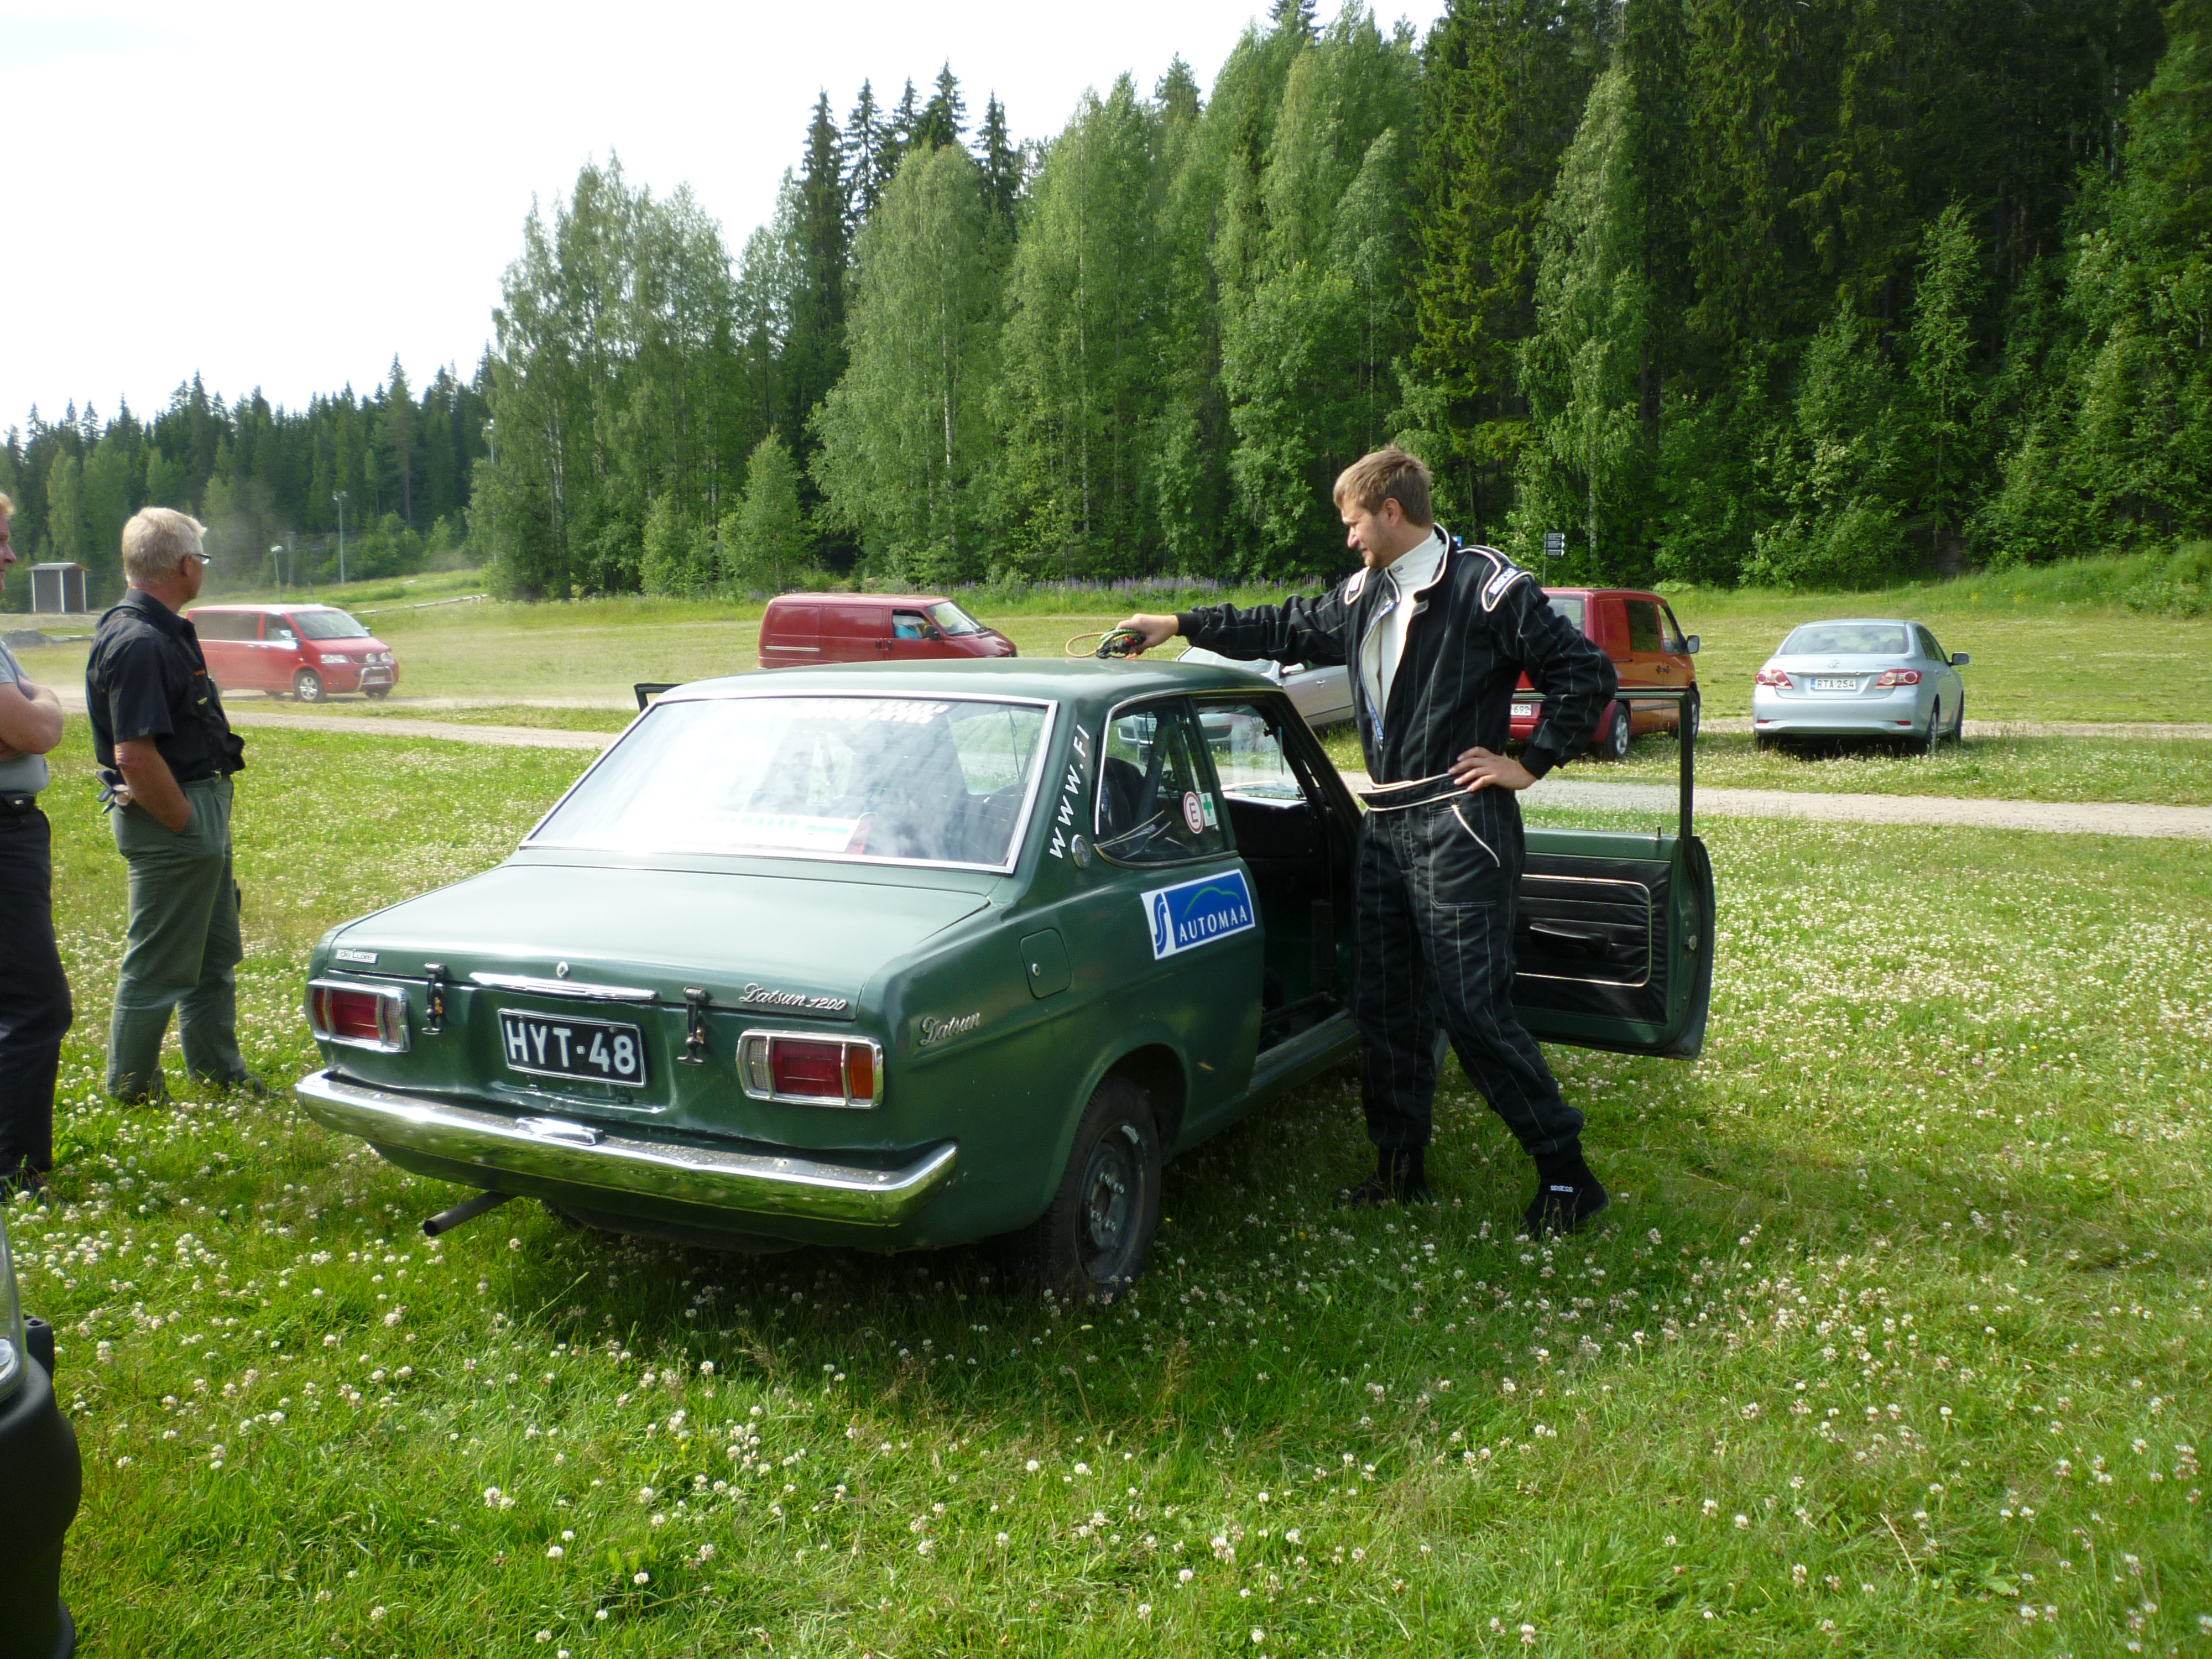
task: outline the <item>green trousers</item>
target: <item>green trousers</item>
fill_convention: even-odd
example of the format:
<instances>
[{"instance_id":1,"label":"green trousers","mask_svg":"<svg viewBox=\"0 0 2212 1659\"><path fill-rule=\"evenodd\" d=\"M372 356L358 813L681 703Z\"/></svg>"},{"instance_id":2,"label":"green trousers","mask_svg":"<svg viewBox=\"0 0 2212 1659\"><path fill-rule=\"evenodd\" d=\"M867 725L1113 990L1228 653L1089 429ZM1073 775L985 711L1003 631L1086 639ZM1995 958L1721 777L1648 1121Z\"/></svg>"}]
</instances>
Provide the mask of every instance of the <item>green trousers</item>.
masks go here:
<instances>
[{"instance_id":1,"label":"green trousers","mask_svg":"<svg viewBox=\"0 0 2212 1659\"><path fill-rule=\"evenodd\" d=\"M235 971L242 953L230 834L233 787L230 779L216 777L182 786L193 816L183 834L173 834L137 804L110 812L111 829L128 868L129 909L127 939L117 980L108 1050L106 1087L111 1095L128 1099L165 1094L159 1056L171 1011L176 1009L186 1071L219 1084L235 1083L246 1074L236 1039Z\"/></svg>"}]
</instances>

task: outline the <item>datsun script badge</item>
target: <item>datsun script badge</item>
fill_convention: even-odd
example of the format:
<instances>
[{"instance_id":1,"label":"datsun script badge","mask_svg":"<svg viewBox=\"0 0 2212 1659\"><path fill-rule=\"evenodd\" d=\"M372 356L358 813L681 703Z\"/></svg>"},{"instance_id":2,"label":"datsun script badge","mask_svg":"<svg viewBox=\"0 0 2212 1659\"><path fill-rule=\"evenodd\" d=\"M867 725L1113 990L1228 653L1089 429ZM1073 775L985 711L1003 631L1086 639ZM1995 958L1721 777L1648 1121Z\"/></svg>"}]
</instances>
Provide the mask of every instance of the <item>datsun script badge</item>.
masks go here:
<instances>
[{"instance_id":1,"label":"datsun script badge","mask_svg":"<svg viewBox=\"0 0 2212 1659\"><path fill-rule=\"evenodd\" d=\"M1232 869L1142 894L1150 931L1152 955L1156 961L1255 927L1251 897L1243 872Z\"/></svg>"},{"instance_id":2,"label":"datsun script badge","mask_svg":"<svg viewBox=\"0 0 2212 1659\"><path fill-rule=\"evenodd\" d=\"M981 1010L951 1017L921 1016L916 1021L917 1043L919 1047L927 1048L973 1031L980 1026L982 1017Z\"/></svg>"}]
</instances>

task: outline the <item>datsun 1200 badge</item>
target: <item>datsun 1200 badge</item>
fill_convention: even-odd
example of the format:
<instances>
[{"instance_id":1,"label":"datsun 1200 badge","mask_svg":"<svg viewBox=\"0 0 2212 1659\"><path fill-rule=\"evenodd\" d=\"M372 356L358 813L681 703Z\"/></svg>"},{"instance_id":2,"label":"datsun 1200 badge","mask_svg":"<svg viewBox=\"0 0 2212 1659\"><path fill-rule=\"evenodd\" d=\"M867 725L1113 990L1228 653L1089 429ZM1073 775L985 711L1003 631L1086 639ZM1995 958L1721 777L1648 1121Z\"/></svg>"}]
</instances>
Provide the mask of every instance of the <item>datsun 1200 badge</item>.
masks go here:
<instances>
[{"instance_id":1,"label":"datsun 1200 badge","mask_svg":"<svg viewBox=\"0 0 2212 1659\"><path fill-rule=\"evenodd\" d=\"M699 683L663 694L495 869L334 929L314 949L307 1006L325 1066L298 1085L307 1111L408 1170L494 1194L526 1195L597 1228L743 1250L826 1243L906 1249L1009 1235L1036 1276L1059 1291L1103 1295L1140 1272L1159 1215L1162 1163L1358 1050L1348 1008L1352 852L1359 809L1285 693L1254 674L1196 665L1012 660L821 667ZM1532 1031L1549 1041L1689 1057L1700 1044L1710 985L1713 902L1710 866L1686 821L1676 834L1534 830L1522 896L1516 1000Z\"/></svg>"}]
</instances>

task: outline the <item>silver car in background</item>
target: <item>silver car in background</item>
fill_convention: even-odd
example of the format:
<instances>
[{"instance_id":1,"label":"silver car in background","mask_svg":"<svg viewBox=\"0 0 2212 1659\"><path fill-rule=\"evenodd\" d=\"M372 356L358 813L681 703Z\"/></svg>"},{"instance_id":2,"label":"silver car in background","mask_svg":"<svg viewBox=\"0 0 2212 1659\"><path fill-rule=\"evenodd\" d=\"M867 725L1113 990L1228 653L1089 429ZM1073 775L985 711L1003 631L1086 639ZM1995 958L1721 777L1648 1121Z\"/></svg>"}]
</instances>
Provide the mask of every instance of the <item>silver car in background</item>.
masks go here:
<instances>
[{"instance_id":1,"label":"silver car in background","mask_svg":"<svg viewBox=\"0 0 2212 1659\"><path fill-rule=\"evenodd\" d=\"M1849 619L1808 623L1793 630L1756 675L1753 706L1755 746L1766 750L1781 739L1819 737L1885 738L1923 753L1938 741L1957 741L1961 733L1966 690L1957 670L1970 662L1966 653L1946 653L1925 625L1899 619Z\"/></svg>"},{"instance_id":2,"label":"silver car in background","mask_svg":"<svg viewBox=\"0 0 2212 1659\"><path fill-rule=\"evenodd\" d=\"M1274 662L1232 659L1195 647L1188 649L1178 660L1198 664L1236 667L1261 675L1284 689L1310 727L1315 730L1352 719L1352 706L1346 669L1342 665L1318 665L1286 668Z\"/></svg>"}]
</instances>

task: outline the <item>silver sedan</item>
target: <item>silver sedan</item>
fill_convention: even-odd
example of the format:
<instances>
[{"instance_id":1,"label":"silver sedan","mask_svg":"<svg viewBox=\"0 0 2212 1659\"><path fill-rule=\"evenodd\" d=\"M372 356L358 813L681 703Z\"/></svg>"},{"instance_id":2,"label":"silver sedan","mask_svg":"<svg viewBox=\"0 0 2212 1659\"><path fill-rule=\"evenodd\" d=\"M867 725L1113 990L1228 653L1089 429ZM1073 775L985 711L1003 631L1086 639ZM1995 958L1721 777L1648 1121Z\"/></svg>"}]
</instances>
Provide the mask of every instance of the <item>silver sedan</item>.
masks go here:
<instances>
[{"instance_id":1,"label":"silver sedan","mask_svg":"<svg viewBox=\"0 0 2212 1659\"><path fill-rule=\"evenodd\" d=\"M1240 668L1265 676L1283 688L1310 728L1316 729L1353 718L1347 671L1343 665L1284 666L1274 662L1232 659L1193 646L1177 660Z\"/></svg>"},{"instance_id":2,"label":"silver sedan","mask_svg":"<svg viewBox=\"0 0 2212 1659\"><path fill-rule=\"evenodd\" d=\"M1755 745L1764 750L1785 738L1805 737L1882 737L1923 753L1939 741L1956 741L1961 734L1965 699L1964 682L1956 671L1969 662L1966 653L1946 653L1925 625L1899 619L1848 619L1806 623L1793 630L1756 675L1753 708Z\"/></svg>"}]
</instances>

